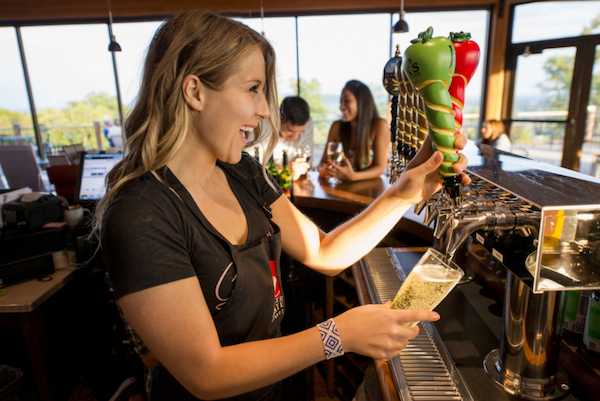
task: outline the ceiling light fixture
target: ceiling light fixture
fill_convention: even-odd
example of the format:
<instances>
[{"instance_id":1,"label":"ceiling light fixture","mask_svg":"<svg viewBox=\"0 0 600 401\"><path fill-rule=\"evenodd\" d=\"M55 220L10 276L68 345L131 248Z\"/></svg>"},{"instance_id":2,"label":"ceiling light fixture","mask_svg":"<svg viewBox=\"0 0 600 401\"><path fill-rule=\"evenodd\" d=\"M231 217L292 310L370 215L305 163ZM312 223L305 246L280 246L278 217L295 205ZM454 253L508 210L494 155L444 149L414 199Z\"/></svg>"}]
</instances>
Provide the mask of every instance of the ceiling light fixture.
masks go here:
<instances>
[{"instance_id":1,"label":"ceiling light fixture","mask_svg":"<svg viewBox=\"0 0 600 401\"><path fill-rule=\"evenodd\" d=\"M261 34L264 38L265 37L264 26L264 13L263 4L262 0L260 2L260 7L261 25Z\"/></svg>"},{"instance_id":2,"label":"ceiling light fixture","mask_svg":"<svg viewBox=\"0 0 600 401\"><path fill-rule=\"evenodd\" d=\"M409 28L407 23L404 19L404 0L400 0L400 5L399 20L395 25L393 29L394 34L395 33L405 33L409 31Z\"/></svg>"},{"instance_id":3,"label":"ceiling light fixture","mask_svg":"<svg viewBox=\"0 0 600 401\"><path fill-rule=\"evenodd\" d=\"M110 40L108 51L113 52L119 52L122 50L120 46L117 42L112 30L112 16L110 4L110 0L107 0L108 5L109 17L109 25L108 23Z\"/></svg>"}]
</instances>

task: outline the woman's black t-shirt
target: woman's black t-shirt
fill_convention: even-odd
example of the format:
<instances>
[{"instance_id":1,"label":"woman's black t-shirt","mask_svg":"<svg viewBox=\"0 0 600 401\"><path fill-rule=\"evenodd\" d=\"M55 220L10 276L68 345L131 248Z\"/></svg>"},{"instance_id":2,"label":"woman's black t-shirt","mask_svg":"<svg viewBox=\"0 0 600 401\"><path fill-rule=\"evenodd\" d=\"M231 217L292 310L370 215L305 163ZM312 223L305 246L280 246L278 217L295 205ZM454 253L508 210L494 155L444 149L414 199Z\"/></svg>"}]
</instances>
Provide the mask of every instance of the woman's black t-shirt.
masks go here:
<instances>
[{"instance_id":1,"label":"woman's black t-shirt","mask_svg":"<svg viewBox=\"0 0 600 401\"><path fill-rule=\"evenodd\" d=\"M120 190L108 209L102 226L102 249L112 287L117 299L134 292L197 275L207 303L213 317L225 306L235 286L236 267L232 260L229 244L225 240L210 233L198 220L187 206L166 186L151 173L149 172L133 180ZM247 245L249 245L272 232L272 225L261 204L248 192L248 188L268 205L272 204L282 193L274 178L267 174L276 190L266 182L261 164L244 152L241 161L235 165L217 162L225 173L232 189L244 210L248 225ZM246 186L242 185L235 176L241 180L245 180Z\"/></svg>"}]
</instances>

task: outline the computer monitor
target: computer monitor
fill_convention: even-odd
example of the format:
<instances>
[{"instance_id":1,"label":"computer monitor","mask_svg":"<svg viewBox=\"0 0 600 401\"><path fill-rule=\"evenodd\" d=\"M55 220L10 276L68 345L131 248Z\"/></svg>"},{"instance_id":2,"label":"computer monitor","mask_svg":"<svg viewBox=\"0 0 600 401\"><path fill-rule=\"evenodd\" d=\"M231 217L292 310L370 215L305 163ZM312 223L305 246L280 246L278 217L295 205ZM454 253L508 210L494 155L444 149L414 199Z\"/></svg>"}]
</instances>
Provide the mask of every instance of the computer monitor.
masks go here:
<instances>
[{"instance_id":1,"label":"computer monitor","mask_svg":"<svg viewBox=\"0 0 600 401\"><path fill-rule=\"evenodd\" d=\"M105 184L106 175L115 165L121 161L123 157L123 153L107 154L93 154L82 152L80 163L75 196L75 200L79 202L85 202L96 201L100 199L104 196L106 191Z\"/></svg>"}]
</instances>

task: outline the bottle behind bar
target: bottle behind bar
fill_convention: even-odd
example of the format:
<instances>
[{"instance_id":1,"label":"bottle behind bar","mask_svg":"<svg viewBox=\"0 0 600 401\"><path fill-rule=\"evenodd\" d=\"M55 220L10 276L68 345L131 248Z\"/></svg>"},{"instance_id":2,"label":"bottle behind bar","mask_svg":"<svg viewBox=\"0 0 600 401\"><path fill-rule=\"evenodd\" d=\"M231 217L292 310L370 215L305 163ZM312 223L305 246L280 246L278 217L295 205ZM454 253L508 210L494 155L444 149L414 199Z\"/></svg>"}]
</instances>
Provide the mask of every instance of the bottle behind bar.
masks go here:
<instances>
[{"instance_id":1,"label":"bottle behind bar","mask_svg":"<svg viewBox=\"0 0 600 401\"><path fill-rule=\"evenodd\" d=\"M277 183L281 185L280 182L280 176L279 171L274 162L273 156L272 154L269 158L268 166L267 167L267 171L276 179Z\"/></svg>"},{"instance_id":2,"label":"bottle behind bar","mask_svg":"<svg viewBox=\"0 0 600 401\"><path fill-rule=\"evenodd\" d=\"M283 165L282 170L280 174L280 185L284 193L288 198L292 198L292 188L293 184L292 179L292 174L288 166L288 160L287 151L283 149Z\"/></svg>"},{"instance_id":3,"label":"bottle behind bar","mask_svg":"<svg viewBox=\"0 0 600 401\"><path fill-rule=\"evenodd\" d=\"M585 325L588 306L588 302L591 292L592 291L573 290L575 291L568 291L567 296L567 304L565 310L565 316L563 326L566 331L579 336L583 334Z\"/></svg>"},{"instance_id":4,"label":"bottle behind bar","mask_svg":"<svg viewBox=\"0 0 600 401\"><path fill-rule=\"evenodd\" d=\"M600 291L594 289L589 297L586 321L583 336L583 342L588 350L598 353L600 353Z\"/></svg>"},{"instance_id":5,"label":"bottle behind bar","mask_svg":"<svg viewBox=\"0 0 600 401\"><path fill-rule=\"evenodd\" d=\"M257 161L261 162L260 159L259 147L257 146L255 146L254 149L254 156Z\"/></svg>"}]
</instances>

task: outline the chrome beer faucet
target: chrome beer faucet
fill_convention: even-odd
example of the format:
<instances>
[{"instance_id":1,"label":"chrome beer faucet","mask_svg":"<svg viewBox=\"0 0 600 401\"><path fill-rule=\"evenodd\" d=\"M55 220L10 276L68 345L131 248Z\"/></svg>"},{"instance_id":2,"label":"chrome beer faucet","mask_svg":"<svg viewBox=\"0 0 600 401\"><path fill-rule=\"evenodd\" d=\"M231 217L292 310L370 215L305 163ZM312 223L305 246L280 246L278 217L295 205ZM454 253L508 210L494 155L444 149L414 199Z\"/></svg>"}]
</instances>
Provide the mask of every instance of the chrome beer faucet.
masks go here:
<instances>
[{"instance_id":1,"label":"chrome beer faucet","mask_svg":"<svg viewBox=\"0 0 600 401\"><path fill-rule=\"evenodd\" d=\"M469 161L467 171L474 183L459 190L453 202L444 194L438 194L418 206L415 211L425 210L425 223L429 224L435 220L434 247L451 258L469 238L483 246L507 271L502 332L499 347L488 354L484 361L484 368L490 377L508 393L530 400L550 400L564 397L569 391L570 385L568 375L558 364L564 313L566 290L600 289L600 180L579 173L469 142L463 152Z\"/></svg>"}]
</instances>

